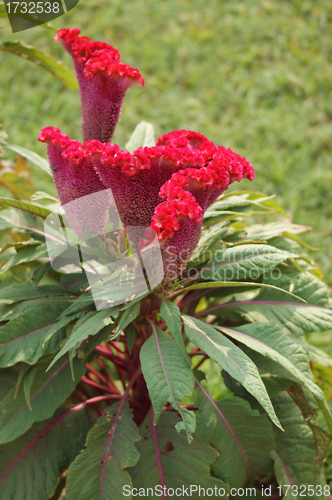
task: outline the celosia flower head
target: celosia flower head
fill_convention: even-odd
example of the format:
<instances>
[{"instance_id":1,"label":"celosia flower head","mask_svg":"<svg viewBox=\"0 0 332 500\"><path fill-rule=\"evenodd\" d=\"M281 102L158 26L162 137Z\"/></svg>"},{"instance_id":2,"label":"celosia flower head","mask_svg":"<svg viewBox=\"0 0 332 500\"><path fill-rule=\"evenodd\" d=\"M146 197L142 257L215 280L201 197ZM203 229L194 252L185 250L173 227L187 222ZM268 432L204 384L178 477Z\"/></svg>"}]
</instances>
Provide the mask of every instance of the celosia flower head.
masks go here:
<instances>
[{"instance_id":1,"label":"celosia flower head","mask_svg":"<svg viewBox=\"0 0 332 500\"><path fill-rule=\"evenodd\" d=\"M50 127L42 130L39 139L48 144L48 154L60 200L63 205L85 195L108 189L112 191L119 215L124 226L147 226L146 238L140 241L141 248L147 245L152 235L157 234L163 252L164 270L166 276L174 278L179 275L197 246L200 236L204 211L225 191L232 182L246 178L250 180L254 179L254 171L249 162L228 148L217 146L200 133L183 130L174 131L160 137L154 147L139 148L132 153L122 150L115 144L103 140L109 133L109 121L100 120L99 125L95 128L95 118L99 112L97 107L91 117L87 114L83 120L90 137L83 144L71 140L57 129ZM119 79L124 78L123 88L128 88L130 82L144 81L138 72L125 69L122 75L120 65L116 71L112 64L118 64L119 53L112 47L78 36L79 30L59 30L57 36L74 57L78 78L84 79L83 88L86 83L101 75L107 98L119 91ZM108 205L106 200L99 208L100 218L96 223L102 228L105 223ZM86 227L94 223L86 215ZM90 86L89 93L95 91ZM91 119L92 126L86 123ZM98 92L102 89L97 84Z\"/></svg>"},{"instance_id":2,"label":"celosia flower head","mask_svg":"<svg viewBox=\"0 0 332 500\"><path fill-rule=\"evenodd\" d=\"M87 37L80 37L80 29L71 28L59 30L53 41L60 41L68 53L72 56L81 94L83 140L96 139L103 142L111 139L120 114L125 93L133 85L144 85L144 81L138 70L127 65L120 61L120 53L109 44L101 42L92 41Z\"/></svg>"}]
</instances>

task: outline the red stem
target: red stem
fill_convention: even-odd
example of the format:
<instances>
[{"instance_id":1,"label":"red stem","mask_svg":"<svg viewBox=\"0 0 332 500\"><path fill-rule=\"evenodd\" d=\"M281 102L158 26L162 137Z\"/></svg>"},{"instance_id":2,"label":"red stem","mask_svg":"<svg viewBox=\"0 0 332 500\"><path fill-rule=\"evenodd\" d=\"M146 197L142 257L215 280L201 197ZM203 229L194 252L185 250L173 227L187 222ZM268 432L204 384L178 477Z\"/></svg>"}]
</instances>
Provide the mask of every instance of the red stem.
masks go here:
<instances>
[{"instance_id":1,"label":"red stem","mask_svg":"<svg viewBox=\"0 0 332 500\"><path fill-rule=\"evenodd\" d=\"M81 381L104 392L107 392L113 394L113 392L110 388L97 383L87 378L88 377L83 376L81 379Z\"/></svg>"},{"instance_id":2,"label":"red stem","mask_svg":"<svg viewBox=\"0 0 332 500\"><path fill-rule=\"evenodd\" d=\"M88 405L96 411L99 415L103 415L104 413L104 411L95 404L93 402L89 402ZM75 393L73 393L70 395L83 402L90 401L88 400L83 400L85 399ZM109 395L111 396L106 396L107 399L113 398L113 395ZM106 398L103 396L101 396L101 398ZM94 399L93 397L92 399Z\"/></svg>"},{"instance_id":3,"label":"red stem","mask_svg":"<svg viewBox=\"0 0 332 500\"><path fill-rule=\"evenodd\" d=\"M198 369L208 357L206 354L197 364L193 369Z\"/></svg>"},{"instance_id":4,"label":"red stem","mask_svg":"<svg viewBox=\"0 0 332 500\"><path fill-rule=\"evenodd\" d=\"M107 350L111 352L113 355L113 352L111 348L111 346L109 342L106 342L106 346ZM101 347L103 346L98 346Z\"/></svg>"},{"instance_id":5,"label":"red stem","mask_svg":"<svg viewBox=\"0 0 332 500\"><path fill-rule=\"evenodd\" d=\"M184 300L185 299L186 299L189 294L190 297L190 291L183 290L183 294L180 299L177 303L177 305L181 311L184 306L183 302Z\"/></svg>"},{"instance_id":6,"label":"red stem","mask_svg":"<svg viewBox=\"0 0 332 500\"><path fill-rule=\"evenodd\" d=\"M125 381L123 375L122 370L126 371L123 359L120 359L118 355L111 354L111 352L110 352L103 347L99 346L96 348L100 355L105 357L106 358L111 360L115 366L117 370L119 377L124 388L125 390L126 386ZM127 360L128 362L131 360Z\"/></svg>"},{"instance_id":7,"label":"red stem","mask_svg":"<svg viewBox=\"0 0 332 500\"><path fill-rule=\"evenodd\" d=\"M98 396L85 401L85 403L90 404L96 403L102 401L109 399L119 400L124 396L112 394L110 395Z\"/></svg>"},{"instance_id":8,"label":"red stem","mask_svg":"<svg viewBox=\"0 0 332 500\"><path fill-rule=\"evenodd\" d=\"M107 386L109 385L107 379L97 370L89 364L87 362L86 366L90 372L91 372L97 376L100 380L104 384Z\"/></svg>"},{"instance_id":9,"label":"red stem","mask_svg":"<svg viewBox=\"0 0 332 500\"><path fill-rule=\"evenodd\" d=\"M119 393L119 392L117 388L114 383L114 382L107 369L107 368L101 359L97 356L96 359L102 369L105 373L107 377L109 382L108 384L110 388L112 388L115 393Z\"/></svg>"},{"instance_id":10,"label":"red stem","mask_svg":"<svg viewBox=\"0 0 332 500\"><path fill-rule=\"evenodd\" d=\"M82 397L80 396L75 393L72 393L71 396L82 402L87 401Z\"/></svg>"},{"instance_id":11,"label":"red stem","mask_svg":"<svg viewBox=\"0 0 332 500\"><path fill-rule=\"evenodd\" d=\"M118 355L113 354L110 350L106 349L102 346L97 346L96 349L99 353L99 354L115 363L122 363L120 364L124 365L125 361L124 359L120 359Z\"/></svg>"},{"instance_id":12,"label":"red stem","mask_svg":"<svg viewBox=\"0 0 332 500\"><path fill-rule=\"evenodd\" d=\"M182 304L181 305L182 309L184 307L193 301L197 299L199 299L204 296L208 294L211 290L212 289L208 289L203 292L197 295L193 294L193 296L190 295L190 298ZM199 290L192 290L192 292L196 292Z\"/></svg>"},{"instance_id":13,"label":"red stem","mask_svg":"<svg viewBox=\"0 0 332 500\"><path fill-rule=\"evenodd\" d=\"M190 356L192 357L198 355L205 355L206 353L202 351L197 351L195 352L190 352L189 355Z\"/></svg>"},{"instance_id":14,"label":"red stem","mask_svg":"<svg viewBox=\"0 0 332 500\"><path fill-rule=\"evenodd\" d=\"M125 350L124 352L119 346L117 341L112 341L110 345L116 349L120 354L125 354Z\"/></svg>"}]
</instances>

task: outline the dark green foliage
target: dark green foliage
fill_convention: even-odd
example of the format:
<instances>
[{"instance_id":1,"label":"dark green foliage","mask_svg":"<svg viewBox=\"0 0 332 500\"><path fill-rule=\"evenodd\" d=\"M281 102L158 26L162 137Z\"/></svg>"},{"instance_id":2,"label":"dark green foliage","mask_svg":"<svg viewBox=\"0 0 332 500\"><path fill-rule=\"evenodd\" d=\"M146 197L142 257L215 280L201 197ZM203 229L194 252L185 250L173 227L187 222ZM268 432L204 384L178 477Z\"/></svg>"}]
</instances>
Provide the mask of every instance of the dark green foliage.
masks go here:
<instances>
[{"instance_id":1,"label":"dark green foliage","mask_svg":"<svg viewBox=\"0 0 332 500\"><path fill-rule=\"evenodd\" d=\"M1 280L0 303L0 499L8 500L42 500L59 498L63 486L68 500L107 500L133 497L131 489L150 488L157 499L157 488L199 487L214 490L210 498L240 498L230 488L270 486L284 491L286 500L296 497L287 490L287 485L314 487L313 499L322 499L327 486L323 471L332 433L330 406L326 401L331 395L332 359L322 350L332 328L331 300L319 268L302 250L306 245L298 236L308 228L285 221L285 212L271 196L247 191L223 194L206 212L201 240L187 267L187 276L130 302L104 310L97 310L85 274L74 264L54 272L48 262L43 220L59 204L53 196L38 191L29 202L0 197ZM232 45L232 56L218 50L210 20L228 37L243 41L236 29L241 10L251 12L255 26L257 10L249 0L246 4L217 6L216 1L207 7L206 16L197 16L187 1L188 11L172 11L172 25L159 13L169 14L169 4L165 3L158 12L152 2L140 6L138 19L155 19L158 32L167 42L167 53L161 54L132 25L136 56L143 52L147 60L146 73L156 80L158 92L165 87L163 74L165 70L180 105L176 113L162 97L159 106L148 106L149 120L165 106L161 131L192 126L192 98L198 99L196 85L200 80L191 67L175 63L187 57L185 42L181 53L178 49L184 24L193 53L202 71L206 68L204 43L209 50L215 69L223 61L223 74L214 71L212 88L222 88L203 97L212 119L208 125L202 115L199 128L217 142L222 125L225 145L232 145L228 136L236 126L234 116L246 102L251 115L262 104L266 114L252 125L250 137L244 137L242 128L235 141L247 156L247 141L267 133L266 120L277 99L267 77L262 87L247 84L239 75L256 82L257 59L270 68L266 55L256 48L247 59ZM285 96L278 108L281 118L273 127L296 153L285 162L272 160L266 149L253 147L259 172L263 161L271 166L266 175L274 180L282 194L289 186L283 182L295 158L300 161L299 148L287 134L287 128L302 127L302 113L293 99L299 120L283 123L289 107L287 98L299 87L307 102L312 97L312 88L273 63L272 76ZM139 124L128 144L129 149L154 143L154 132L150 123ZM37 57L70 86L72 74L32 49L22 49L26 55ZM322 1L312 13L297 4L280 6L281 16L298 9L309 24L309 13L317 23L317 12L326 12ZM14 145L11 149L44 170L42 183L48 184L44 159ZM137 2L129 6L117 1L109 8L129 19L139 11ZM69 94L63 91L56 112L71 130L78 128L63 109ZM295 190L293 205L296 209L301 191L308 181L301 182ZM259 7L268 21L273 2L266 2ZM153 69L156 53L163 68L160 74ZM120 16L112 17L122 40ZM258 37L271 36L268 22ZM233 76L233 63L240 60L240 72ZM186 88L186 99L181 99L179 83ZM135 119L136 111L133 105L129 123ZM277 44L275 50L281 52L285 40ZM293 35L293 26L287 24L286 32ZM284 155L278 142L273 149ZM195 489L192 498L202 497ZM232 100L232 109L223 105ZM329 465L326 479L332 477ZM213 16L215 9L224 15ZM296 39L291 45L296 52Z\"/></svg>"}]
</instances>

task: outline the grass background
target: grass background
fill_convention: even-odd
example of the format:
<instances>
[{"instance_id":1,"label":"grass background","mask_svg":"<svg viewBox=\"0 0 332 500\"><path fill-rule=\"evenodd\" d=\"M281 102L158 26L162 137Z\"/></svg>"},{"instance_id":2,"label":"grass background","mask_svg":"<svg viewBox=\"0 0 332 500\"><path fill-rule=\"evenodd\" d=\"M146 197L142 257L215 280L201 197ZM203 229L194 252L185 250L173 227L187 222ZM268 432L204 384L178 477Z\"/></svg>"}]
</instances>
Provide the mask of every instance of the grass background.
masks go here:
<instances>
[{"instance_id":1,"label":"grass background","mask_svg":"<svg viewBox=\"0 0 332 500\"><path fill-rule=\"evenodd\" d=\"M120 50L124 62L138 68L146 80L146 88L134 87L128 91L114 141L123 147L137 123L143 119L155 125L157 136L174 129L185 128L201 132L214 142L231 148L248 159L256 169L256 178L253 183L243 182L240 187L277 194L277 198L295 222L312 226L314 230L306 236L306 241L321 249L314 257L322 267L327 281L332 286L332 158L331 154L332 122L332 5L330 0L176 0L82 0L75 9L52 23L56 28L78 26L84 35L110 43ZM45 157L45 147L36 141L40 128L50 125L55 126L76 139L81 139L79 95L77 91L69 90L43 70L29 62L7 53L0 53L0 120L9 134L11 142L33 150ZM52 44L53 33L42 27L12 34L7 19L1 19L4 26L0 31L1 41L21 40L48 52L71 66L71 60L59 44ZM44 189L48 178L40 170L32 169L35 189Z\"/></svg>"}]
</instances>

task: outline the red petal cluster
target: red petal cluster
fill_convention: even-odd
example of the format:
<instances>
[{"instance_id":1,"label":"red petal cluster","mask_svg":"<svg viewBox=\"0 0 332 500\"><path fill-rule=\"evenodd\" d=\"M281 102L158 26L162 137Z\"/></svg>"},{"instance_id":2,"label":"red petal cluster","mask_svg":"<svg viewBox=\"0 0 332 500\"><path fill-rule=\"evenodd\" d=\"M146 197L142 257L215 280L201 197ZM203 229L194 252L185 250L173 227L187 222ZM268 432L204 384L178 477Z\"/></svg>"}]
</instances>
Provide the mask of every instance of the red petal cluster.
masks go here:
<instances>
[{"instance_id":1,"label":"red petal cluster","mask_svg":"<svg viewBox=\"0 0 332 500\"><path fill-rule=\"evenodd\" d=\"M182 201L184 194L192 193L192 199L187 200L186 206L191 206L190 214L196 214L189 218L196 222L200 221L198 214L198 207L203 211L215 201L220 194L228 188L229 184L235 180L239 181L243 178L254 179L254 170L249 162L229 149L214 144L201 134L192 131L178 130L162 136L157 142L158 145L162 144L180 151L187 150L194 151L204 159L201 168L187 168L174 173L170 179L163 185L159 193L160 197L166 199L168 204L175 200ZM159 205L152 220L152 226L158 233L161 241L171 233L171 229L169 219L163 228L162 217L159 213L164 213L164 205Z\"/></svg>"},{"instance_id":2,"label":"red petal cluster","mask_svg":"<svg viewBox=\"0 0 332 500\"><path fill-rule=\"evenodd\" d=\"M40 135L39 135L38 139L40 142L49 143L59 146L63 150L67 148L72 142L68 135L61 133L60 130L54 127L46 127L40 131Z\"/></svg>"},{"instance_id":3,"label":"red petal cluster","mask_svg":"<svg viewBox=\"0 0 332 500\"><path fill-rule=\"evenodd\" d=\"M137 84L144 86L144 81L138 70L121 62L119 52L107 43L91 41L88 37L79 36L80 30L72 28L58 31L54 41L60 41L73 58L81 94L84 144L74 141L57 129L48 126L40 132L39 140L47 143L50 163L61 203L65 204L91 194L111 188L122 223L126 226L147 226L146 238L140 242L143 247L156 232L164 254L165 275L177 276L185 266L199 240L204 212L232 182L246 178L252 180L255 172L249 162L228 148L217 146L200 133L184 130L178 130L161 136L154 147L139 148L131 154L108 142L112 135L120 113L125 92L131 86ZM67 214L78 234L83 234L82 227L103 234L109 203L105 193L105 199L91 209L87 206L81 213L73 211ZM99 214L96 222L95 213Z\"/></svg>"},{"instance_id":4,"label":"red petal cluster","mask_svg":"<svg viewBox=\"0 0 332 500\"><path fill-rule=\"evenodd\" d=\"M179 274L197 245L200 236L203 213L232 182L239 181L243 178L254 179L254 171L249 162L229 149L215 145L201 134L189 131L180 130L162 136L155 147L139 148L132 153L122 150L115 144L101 142L97 140L90 140L81 145L78 141L72 141L57 129L51 127L41 130L39 140L48 143L48 153L51 164L58 163L53 173L61 202L66 203L83 195L106 189L111 188L120 217L125 226L146 226L156 231L164 253L165 275ZM101 226L106 221L107 202L100 220ZM179 257L182 251L186 251L186 258ZM169 255L171 246L174 250L172 259ZM142 241L140 246L144 246L146 242ZM150 236L147 230L147 242Z\"/></svg>"},{"instance_id":5,"label":"red petal cluster","mask_svg":"<svg viewBox=\"0 0 332 500\"><path fill-rule=\"evenodd\" d=\"M82 109L83 135L85 141L95 139L105 143L111 139L120 114L125 93L131 86L136 85L145 86L144 81L138 70L127 65L120 61L120 53L112 46L103 42L92 41L87 37L79 36L81 30L73 28L59 30L53 41L60 41L68 53L72 56L80 89Z\"/></svg>"},{"instance_id":6,"label":"red petal cluster","mask_svg":"<svg viewBox=\"0 0 332 500\"><path fill-rule=\"evenodd\" d=\"M96 57L99 51L103 50L109 61L115 61L120 59L120 53L112 46L106 43L97 41L91 41L89 37L79 37L80 30L75 28L71 28L67 29L59 29L54 38L54 42L60 41L68 52L73 56L77 63L81 63L84 65L92 58Z\"/></svg>"},{"instance_id":7,"label":"red petal cluster","mask_svg":"<svg viewBox=\"0 0 332 500\"><path fill-rule=\"evenodd\" d=\"M85 158L83 154L81 142L71 140L67 135L63 134L56 128L50 127L45 127L40 133L38 140L47 143L47 151L52 173L61 204L66 207L66 215L72 227L79 236L82 238L86 229L92 234L103 234L109 205L109 201L105 187L92 167L91 160ZM84 199L86 196L100 191L105 191L105 195L94 201L94 206L91 206L91 198ZM78 205L69 203L79 199L83 201Z\"/></svg>"}]
</instances>

